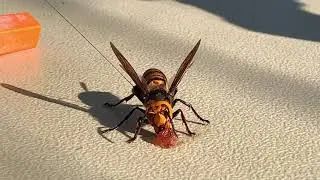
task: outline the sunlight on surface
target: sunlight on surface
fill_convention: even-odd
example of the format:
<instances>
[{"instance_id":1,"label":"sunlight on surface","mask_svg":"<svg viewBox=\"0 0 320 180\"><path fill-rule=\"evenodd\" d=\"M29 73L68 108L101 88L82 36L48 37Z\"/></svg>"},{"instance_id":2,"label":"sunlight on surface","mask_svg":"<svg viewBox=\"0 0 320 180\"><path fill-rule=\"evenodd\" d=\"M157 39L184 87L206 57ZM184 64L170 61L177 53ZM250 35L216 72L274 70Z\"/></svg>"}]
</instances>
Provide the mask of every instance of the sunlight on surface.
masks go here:
<instances>
[{"instance_id":1,"label":"sunlight on surface","mask_svg":"<svg viewBox=\"0 0 320 180\"><path fill-rule=\"evenodd\" d=\"M40 64L40 60L41 52L39 48L33 48L35 49L30 49L13 53L8 54L0 56L0 78L3 79L19 79L17 80L23 79L29 77L33 77L37 75L39 71Z\"/></svg>"},{"instance_id":2,"label":"sunlight on surface","mask_svg":"<svg viewBox=\"0 0 320 180\"><path fill-rule=\"evenodd\" d=\"M296 1L304 4L304 5L301 9L307 12L311 13L315 15L320 15L320 8L319 3L320 1L318 0L298 0Z\"/></svg>"}]
</instances>

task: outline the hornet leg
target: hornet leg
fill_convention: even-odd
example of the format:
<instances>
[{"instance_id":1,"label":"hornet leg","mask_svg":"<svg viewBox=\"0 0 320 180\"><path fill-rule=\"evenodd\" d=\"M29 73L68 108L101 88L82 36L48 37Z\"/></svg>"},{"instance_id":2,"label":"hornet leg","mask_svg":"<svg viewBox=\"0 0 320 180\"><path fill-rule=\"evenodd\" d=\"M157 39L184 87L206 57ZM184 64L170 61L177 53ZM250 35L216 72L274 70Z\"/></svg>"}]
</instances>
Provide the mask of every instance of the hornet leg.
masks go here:
<instances>
[{"instance_id":1,"label":"hornet leg","mask_svg":"<svg viewBox=\"0 0 320 180\"><path fill-rule=\"evenodd\" d=\"M208 120L206 120L199 115L195 110L191 104L186 102L183 100L179 99L175 99L173 102L173 108L177 101L178 102L179 101L180 102L192 109L193 112L200 120L205 122L209 124L211 122Z\"/></svg>"},{"instance_id":2,"label":"hornet leg","mask_svg":"<svg viewBox=\"0 0 320 180\"><path fill-rule=\"evenodd\" d=\"M177 133L176 132L174 124L172 119L170 119L173 130L176 137L178 137Z\"/></svg>"},{"instance_id":3,"label":"hornet leg","mask_svg":"<svg viewBox=\"0 0 320 180\"><path fill-rule=\"evenodd\" d=\"M169 116L170 122L172 126L173 131L176 137L178 137L178 135L177 135L173 121L173 117L172 119L167 111L165 111L167 115L168 118Z\"/></svg>"},{"instance_id":4,"label":"hornet leg","mask_svg":"<svg viewBox=\"0 0 320 180\"><path fill-rule=\"evenodd\" d=\"M137 137L141 130L143 122L144 122L145 118L145 116L143 116L139 118L136 125L136 129L135 132L134 137L133 137L126 142L130 143L134 141L135 140L136 140Z\"/></svg>"},{"instance_id":5,"label":"hornet leg","mask_svg":"<svg viewBox=\"0 0 320 180\"><path fill-rule=\"evenodd\" d=\"M186 119L182 110L180 109L176 110L173 114L173 118L175 118L180 112L182 120L185 125L186 129L190 136L195 135L195 133L191 132L187 124Z\"/></svg>"},{"instance_id":6,"label":"hornet leg","mask_svg":"<svg viewBox=\"0 0 320 180\"><path fill-rule=\"evenodd\" d=\"M107 133L105 132L111 131L117 128L122 125L125 121L129 119L129 118L133 113L135 110L138 110L142 112L142 113L146 113L144 112L146 111L138 107L136 107L130 111L127 115L119 124L112 128L104 130L99 130L100 134Z\"/></svg>"},{"instance_id":7,"label":"hornet leg","mask_svg":"<svg viewBox=\"0 0 320 180\"><path fill-rule=\"evenodd\" d=\"M107 102L104 104L105 106L114 107L120 104L125 101L127 102L128 101L131 99L133 99L131 98L135 95L133 94L130 95L122 99L118 102L114 104L111 104Z\"/></svg>"}]
</instances>

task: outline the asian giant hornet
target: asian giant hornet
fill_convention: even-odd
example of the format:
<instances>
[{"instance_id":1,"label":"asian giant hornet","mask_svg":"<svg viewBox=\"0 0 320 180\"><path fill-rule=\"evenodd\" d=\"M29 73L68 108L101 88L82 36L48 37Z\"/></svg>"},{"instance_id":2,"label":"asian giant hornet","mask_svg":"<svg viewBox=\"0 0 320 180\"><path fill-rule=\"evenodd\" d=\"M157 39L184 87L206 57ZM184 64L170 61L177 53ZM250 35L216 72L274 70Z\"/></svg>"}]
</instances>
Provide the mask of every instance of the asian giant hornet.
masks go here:
<instances>
[{"instance_id":1,"label":"asian giant hornet","mask_svg":"<svg viewBox=\"0 0 320 180\"><path fill-rule=\"evenodd\" d=\"M155 68L151 68L145 71L141 77L139 77L135 70L127 60L114 45L110 41L111 48L118 59L122 68L131 78L134 81L135 85L132 89L132 94L122 99L118 102L114 104L107 103L106 101L105 106L114 107L125 101L127 102L135 96L142 102L146 110L142 109L138 106L131 110L123 120L119 124L112 128L100 131L100 133L105 133L114 130L120 126L137 110L141 111L144 115L138 119L134 136L126 142L131 142L135 140L140 132L141 128L144 123L152 125L157 135L153 142L158 145L164 147L172 147L178 136L174 128L173 119L180 113L183 122L187 131L189 136L195 135L195 133L190 131L184 114L181 109L174 111L173 109L176 103L179 102L189 107L198 118L202 121L209 123L209 121L202 118L195 110L192 105L181 99L176 99L174 98L177 92L177 87L186 71L193 63L193 58L199 47L201 39L200 39L195 46L187 56L180 66L170 86L167 79L167 78L163 72Z\"/></svg>"}]
</instances>

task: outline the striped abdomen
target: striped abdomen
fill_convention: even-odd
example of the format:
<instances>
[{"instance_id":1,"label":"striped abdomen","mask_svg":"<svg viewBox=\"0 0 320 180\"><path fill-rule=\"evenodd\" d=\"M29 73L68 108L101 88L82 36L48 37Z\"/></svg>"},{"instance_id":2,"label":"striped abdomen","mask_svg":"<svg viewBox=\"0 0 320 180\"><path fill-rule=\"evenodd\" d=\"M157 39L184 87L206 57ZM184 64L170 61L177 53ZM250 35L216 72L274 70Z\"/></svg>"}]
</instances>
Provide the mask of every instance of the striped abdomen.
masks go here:
<instances>
[{"instance_id":1,"label":"striped abdomen","mask_svg":"<svg viewBox=\"0 0 320 180\"><path fill-rule=\"evenodd\" d=\"M151 69L146 70L143 75L143 79L146 83L148 86L148 90L149 92L155 90L159 89L163 89L163 90L167 91L167 79L164 73L158 69L154 68L149 68Z\"/></svg>"}]
</instances>

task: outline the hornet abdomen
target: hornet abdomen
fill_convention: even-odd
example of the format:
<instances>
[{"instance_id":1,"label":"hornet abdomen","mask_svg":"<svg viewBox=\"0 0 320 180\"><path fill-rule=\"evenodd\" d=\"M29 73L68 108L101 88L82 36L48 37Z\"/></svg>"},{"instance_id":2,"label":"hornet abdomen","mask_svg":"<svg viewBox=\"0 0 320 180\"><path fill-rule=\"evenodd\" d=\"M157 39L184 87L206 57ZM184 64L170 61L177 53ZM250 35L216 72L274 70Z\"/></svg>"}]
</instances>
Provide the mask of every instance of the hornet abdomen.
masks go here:
<instances>
[{"instance_id":1,"label":"hornet abdomen","mask_svg":"<svg viewBox=\"0 0 320 180\"><path fill-rule=\"evenodd\" d=\"M165 91L167 91L167 79L164 73L158 69L154 68L149 68L151 69L146 70L143 75L142 77L146 84L147 84L147 88L148 92L150 92L154 90L158 90L161 89Z\"/></svg>"}]
</instances>

